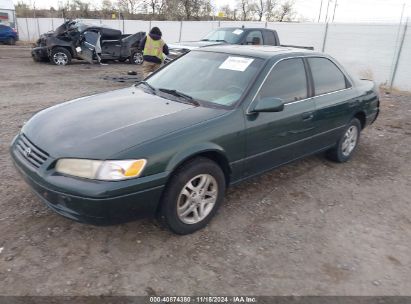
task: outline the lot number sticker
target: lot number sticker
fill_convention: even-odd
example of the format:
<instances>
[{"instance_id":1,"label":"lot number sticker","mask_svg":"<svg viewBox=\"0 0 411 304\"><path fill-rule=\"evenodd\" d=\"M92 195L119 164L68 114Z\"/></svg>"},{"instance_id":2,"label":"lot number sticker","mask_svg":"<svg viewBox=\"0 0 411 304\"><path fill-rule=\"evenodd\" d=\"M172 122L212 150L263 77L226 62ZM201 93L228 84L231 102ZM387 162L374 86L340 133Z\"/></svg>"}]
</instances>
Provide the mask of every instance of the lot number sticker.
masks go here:
<instances>
[{"instance_id":1,"label":"lot number sticker","mask_svg":"<svg viewBox=\"0 0 411 304\"><path fill-rule=\"evenodd\" d=\"M236 35L239 35L243 33L243 30L237 29L232 32L232 33Z\"/></svg>"},{"instance_id":2,"label":"lot number sticker","mask_svg":"<svg viewBox=\"0 0 411 304\"><path fill-rule=\"evenodd\" d=\"M235 57L229 56L219 67L219 69L226 69L231 70L244 72L247 68L254 60L255 59L240 57Z\"/></svg>"}]
</instances>

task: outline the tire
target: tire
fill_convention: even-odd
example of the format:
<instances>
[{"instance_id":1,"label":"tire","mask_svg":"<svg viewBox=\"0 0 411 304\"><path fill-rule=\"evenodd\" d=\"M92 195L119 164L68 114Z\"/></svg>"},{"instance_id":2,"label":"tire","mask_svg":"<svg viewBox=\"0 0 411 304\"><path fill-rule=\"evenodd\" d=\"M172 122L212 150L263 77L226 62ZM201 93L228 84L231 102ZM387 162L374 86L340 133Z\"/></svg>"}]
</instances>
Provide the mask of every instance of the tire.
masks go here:
<instances>
[{"instance_id":1,"label":"tire","mask_svg":"<svg viewBox=\"0 0 411 304\"><path fill-rule=\"evenodd\" d=\"M72 57L70 51L65 48L61 47L55 47L57 48L53 48L50 55L50 60L53 64L57 65L61 65L63 66L67 65L71 63Z\"/></svg>"},{"instance_id":2,"label":"tire","mask_svg":"<svg viewBox=\"0 0 411 304\"><path fill-rule=\"evenodd\" d=\"M133 51L129 58L129 63L131 64L135 64L139 65L143 64L144 60L143 57L143 53L140 51Z\"/></svg>"},{"instance_id":3,"label":"tire","mask_svg":"<svg viewBox=\"0 0 411 304\"><path fill-rule=\"evenodd\" d=\"M12 37L11 37L7 40L7 44L11 45L15 45L16 44L16 40Z\"/></svg>"},{"instance_id":4,"label":"tire","mask_svg":"<svg viewBox=\"0 0 411 304\"><path fill-rule=\"evenodd\" d=\"M338 141L336 146L328 151L327 152L327 157L331 160L341 163L348 161L354 153L358 145L360 139L361 125L360 121L356 118L353 118L344 130L343 134Z\"/></svg>"},{"instance_id":5,"label":"tire","mask_svg":"<svg viewBox=\"0 0 411 304\"><path fill-rule=\"evenodd\" d=\"M177 170L167 185L161 201L158 217L160 222L174 233L183 235L192 233L206 226L216 213L223 200L226 187L225 177L223 172L219 166L208 158L199 157L189 161ZM208 185L201 187L202 182Z\"/></svg>"}]
</instances>

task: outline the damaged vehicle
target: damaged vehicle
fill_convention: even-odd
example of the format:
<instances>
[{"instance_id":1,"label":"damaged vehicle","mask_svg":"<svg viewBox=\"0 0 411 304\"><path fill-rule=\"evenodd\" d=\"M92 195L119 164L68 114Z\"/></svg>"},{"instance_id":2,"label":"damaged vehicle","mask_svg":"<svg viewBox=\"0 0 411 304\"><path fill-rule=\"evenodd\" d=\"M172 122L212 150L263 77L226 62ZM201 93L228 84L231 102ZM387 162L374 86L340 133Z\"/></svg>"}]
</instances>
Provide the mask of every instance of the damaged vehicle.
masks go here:
<instances>
[{"instance_id":1,"label":"damaged vehicle","mask_svg":"<svg viewBox=\"0 0 411 304\"><path fill-rule=\"evenodd\" d=\"M79 59L85 60L91 63L102 62L108 60L117 60L121 62L128 61L133 64L143 64L143 58L142 52L139 48L140 40L145 36L145 32L140 32L130 35L123 35L121 31L102 26L91 25L75 20L70 20L65 22L55 30L41 35L31 53L33 60L39 62L49 61L56 65L66 65L71 63L72 59Z\"/></svg>"}]
</instances>

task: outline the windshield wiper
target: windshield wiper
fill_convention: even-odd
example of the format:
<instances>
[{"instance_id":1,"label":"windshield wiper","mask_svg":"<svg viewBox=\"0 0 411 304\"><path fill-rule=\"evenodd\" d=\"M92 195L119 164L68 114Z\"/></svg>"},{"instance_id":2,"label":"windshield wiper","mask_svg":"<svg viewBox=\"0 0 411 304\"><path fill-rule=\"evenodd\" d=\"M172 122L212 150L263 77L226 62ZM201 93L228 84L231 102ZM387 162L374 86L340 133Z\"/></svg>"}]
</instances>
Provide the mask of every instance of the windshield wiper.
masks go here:
<instances>
[{"instance_id":1,"label":"windshield wiper","mask_svg":"<svg viewBox=\"0 0 411 304\"><path fill-rule=\"evenodd\" d=\"M176 90L175 89L159 88L159 91L172 95L178 97L180 97L186 100L190 103L195 105L198 106L200 105L198 101L194 100L192 96L186 94Z\"/></svg>"},{"instance_id":2,"label":"windshield wiper","mask_svg":"<svg viewBox=\"0 0 411 304\"><path fill-rule=\"evenodd\" d=\"M201 41L211 41L208 39L201 39Z\"/></svg>"},{"instance_id":3,"label":"windshield wiper","mask_svg":"<svg viewBox=\"0 0 411 304\"><path fill-rule=\"evenodd\" d=\"M136 86L140 84L142 84L149 88L151 91L155 92L156 90L155 88L145 81L140 81L136 83Z\"/></svg>"}]
</instances>

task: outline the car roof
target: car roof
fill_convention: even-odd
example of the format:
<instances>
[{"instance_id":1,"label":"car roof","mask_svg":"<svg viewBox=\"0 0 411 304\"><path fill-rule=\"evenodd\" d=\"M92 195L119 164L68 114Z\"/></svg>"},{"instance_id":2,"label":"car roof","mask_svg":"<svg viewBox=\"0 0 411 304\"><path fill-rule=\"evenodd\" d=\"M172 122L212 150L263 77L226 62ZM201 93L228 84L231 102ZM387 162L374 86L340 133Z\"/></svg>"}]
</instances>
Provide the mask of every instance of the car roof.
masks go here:
<instances>
[{"instance_id":1,"label":"car roof","mask_svg":"<svg viewBox=\"0 0 411 304\"><path fill-rule=\"evenodd\" d=\"M232 30L236 29L247 30L268 30L272 31L274 30L258 27L245 27L240 26L236 27L222 27L215 29L218 30Z\"/></svg>"},{"instance_id":2,"label":"car roof","mask_svg":"<svg viewBox=\"0 0 411 304\"><path fill-rule=\"evenodd\" d=\"M220 45L216 46L210 46L197 49L192 51L199 52L216 52L229 54L234 55L253 57L257 58L266 59L270 59L276 57L280 58L290 56L300 56L315 55L324 56L324 54L305 49L286 47L277 46L259 45Z\"/></svg>"}]
</instances>

